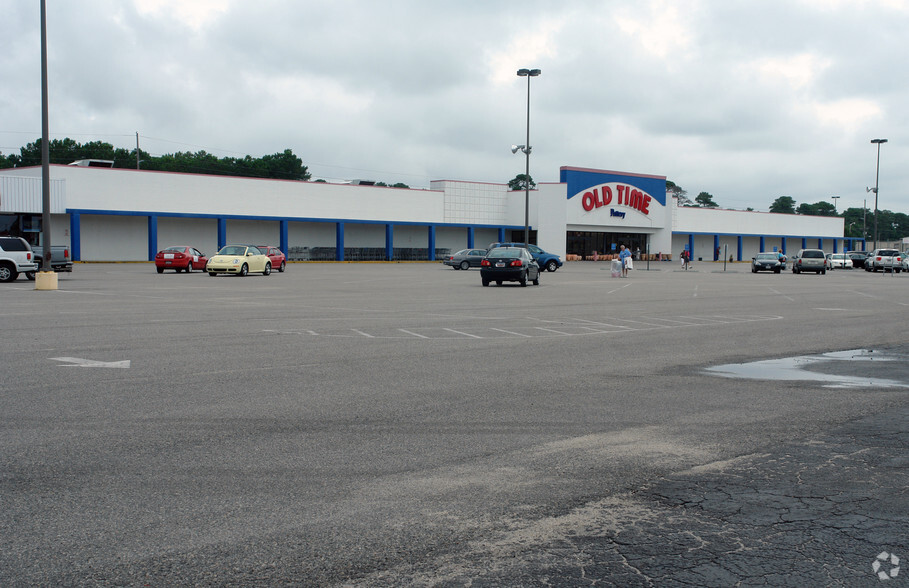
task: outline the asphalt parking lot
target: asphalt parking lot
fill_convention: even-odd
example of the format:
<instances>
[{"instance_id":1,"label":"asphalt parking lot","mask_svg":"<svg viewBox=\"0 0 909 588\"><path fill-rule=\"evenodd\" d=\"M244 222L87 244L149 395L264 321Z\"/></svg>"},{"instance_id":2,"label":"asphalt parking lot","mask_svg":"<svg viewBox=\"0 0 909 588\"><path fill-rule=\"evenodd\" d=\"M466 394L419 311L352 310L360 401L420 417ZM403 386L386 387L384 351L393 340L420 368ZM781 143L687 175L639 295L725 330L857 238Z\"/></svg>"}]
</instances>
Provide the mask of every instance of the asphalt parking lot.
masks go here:
<instances>
[{"instance_id":1,"label":"asphalt parking lot","mask_svg":"<svg viewBox=\"0 0 909 588\"><path fill-rule=\"evenodd\" d=\"M156 273L152 264L81 264L59 278L59 291L39 292L24 278L0 286L0 366L0 585L139 586L151 585L553 586L903 585L909 573L899 571L898 559L909 556L909 346L906 335L909 276L836 270L825 275L751 274L748 264L696 263L685 273L674 263L638 262L629 279L612 278L606 263L574 262L541 277L541 286L482 287L478 270L455 271L438 264L291 264L283 275L237 277Z\"/></svg>"}]
</instances>

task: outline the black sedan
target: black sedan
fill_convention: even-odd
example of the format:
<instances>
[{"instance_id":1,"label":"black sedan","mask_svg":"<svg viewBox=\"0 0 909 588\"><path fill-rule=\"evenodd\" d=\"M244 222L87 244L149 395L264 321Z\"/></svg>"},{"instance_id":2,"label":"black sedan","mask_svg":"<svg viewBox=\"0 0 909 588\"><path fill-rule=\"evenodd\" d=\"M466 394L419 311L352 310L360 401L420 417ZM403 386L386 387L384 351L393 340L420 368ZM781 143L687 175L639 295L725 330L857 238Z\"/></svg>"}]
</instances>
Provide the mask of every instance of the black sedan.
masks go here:
<instances>
[{"instance_id":1,"label":"black sedan","mask_svg":"<svg viewBox=\"0 0 909 588\"><path fill-rule=\"evenodd\" d=\"M771 271L778 274L785 268L784 262L782 261L777 253L768 253L758 253L752 260L752 273L756 273L760 271Z\"/></svg>"},{"instance_id":2,"label":"black sedan","mask_svg":"<svg viewBox=\"0 0 909 588\"><path fill-rule=\"evenodd\" d=\"M479 267L483 259L487 253L487 249L464 249L446 257L443 261L443 264L453 267L456 270L466 270L472 267Z\"/></svg>"},{"instance_id":3,"label":"black sedan","mask_svg":"<svg viewBox=\"0 0 909 588\"><path fill-rule=\"evenodd\" d=\"M854 268L864 268L865 261L867 256L866 252L853 251L849 251L845 254L852 260Z\"/></svg>"},{"instance_id":4,"label":"black sedan","mask_svg":"<svg viewBox=\"0 0 909 588\"><path fill-rule=\"evenodd\" d=\"M525 248L513 247L492 248L480 264L481 276L483 287L494 281L499 286L505 281L517 281L524 288L529 280L535 285L539 285L540 268L529 251Z\"/></svg>"}]
</instances>

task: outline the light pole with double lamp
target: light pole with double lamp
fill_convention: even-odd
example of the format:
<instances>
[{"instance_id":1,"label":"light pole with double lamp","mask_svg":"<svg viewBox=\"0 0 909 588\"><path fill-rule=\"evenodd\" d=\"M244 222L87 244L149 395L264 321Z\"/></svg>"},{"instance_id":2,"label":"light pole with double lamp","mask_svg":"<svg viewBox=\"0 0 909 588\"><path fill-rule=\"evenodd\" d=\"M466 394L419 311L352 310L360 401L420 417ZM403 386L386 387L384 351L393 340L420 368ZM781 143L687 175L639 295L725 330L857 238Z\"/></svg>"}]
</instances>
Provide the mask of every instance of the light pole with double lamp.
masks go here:
<instances>
[{"instance_id":1,"label":"light pole with double lamp","mask_svg":"<svg viewBox=\"0 0 909 588\"><path fill-rule=\"evenodd\" d=\"M874 139L870 141L873 144L877 144L877 154L876 175L875 186L873 190L875 194L874 232L874 249L877 249L878 239L878 199L879 177L880 148L881 144L886 143L888 139Z\"/></svg>"},{"instance_id":2,"label":"light pole with double lamp","mask_svg":"<svg viewBox=\"0 0 909 588\"><path fill-rule=\"evenodd\" d=\"M512 146L512 153L516 153L519 148L525 155L526 160L525 179L525 222L524 241L525 247L529 245L529 192L530 186L529 159L531 151L531 147L529 139L530 133L530 81L532 77L538 76L542 73L540 69L534 69L522 68L517 71L517 75L521 77L527 77L527 108L526 141L524 145L518 145Z\"/></svg>"}]
</instances>

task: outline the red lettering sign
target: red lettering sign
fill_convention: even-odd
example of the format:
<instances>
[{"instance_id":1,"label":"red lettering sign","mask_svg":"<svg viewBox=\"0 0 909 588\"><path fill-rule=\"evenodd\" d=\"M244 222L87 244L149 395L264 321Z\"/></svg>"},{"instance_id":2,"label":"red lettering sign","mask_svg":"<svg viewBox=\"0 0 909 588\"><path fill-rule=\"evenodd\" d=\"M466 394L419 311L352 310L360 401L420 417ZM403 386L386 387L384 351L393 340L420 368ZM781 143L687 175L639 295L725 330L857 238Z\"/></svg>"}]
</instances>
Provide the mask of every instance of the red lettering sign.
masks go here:
<instances>
[{"instance_id":1,"label":"red lettering sign","mask_svg":"<svg viewBox=\"0 0 909 588\"><path fill-rule=\"evenodd\" d=\"M652 201L652 197L638 189L631 186L620 184L614 184L617 195L616 205L624 205L639 211L645 215L649 215L649 207ZM581 197L582 206L587 213L597 208L612 204L613 198L613 189L608 185L603 185L586 192Z\"/></svg>"}]
</instances>

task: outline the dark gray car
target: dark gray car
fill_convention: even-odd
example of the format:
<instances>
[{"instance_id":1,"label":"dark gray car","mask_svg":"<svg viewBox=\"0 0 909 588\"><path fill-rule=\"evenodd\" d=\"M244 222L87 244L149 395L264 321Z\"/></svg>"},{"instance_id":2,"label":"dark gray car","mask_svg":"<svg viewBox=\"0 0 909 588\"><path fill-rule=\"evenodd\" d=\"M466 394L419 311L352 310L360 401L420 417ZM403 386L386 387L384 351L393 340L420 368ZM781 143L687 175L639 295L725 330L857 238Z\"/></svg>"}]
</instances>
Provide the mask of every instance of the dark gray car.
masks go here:
<instances>
[{"instance_id":1,"label":"dark gray car","mask_svg":"<svg viewBox=\"0 0 909 588\"><path fill-rule=\"evenodd\" d=\"M483 249L464 249L445 258L443 263L452 267L456 270L462 269L466 270L472 267L479 267L483 259L487 254L487 250Z\"/></svg>"}]
</instances>

